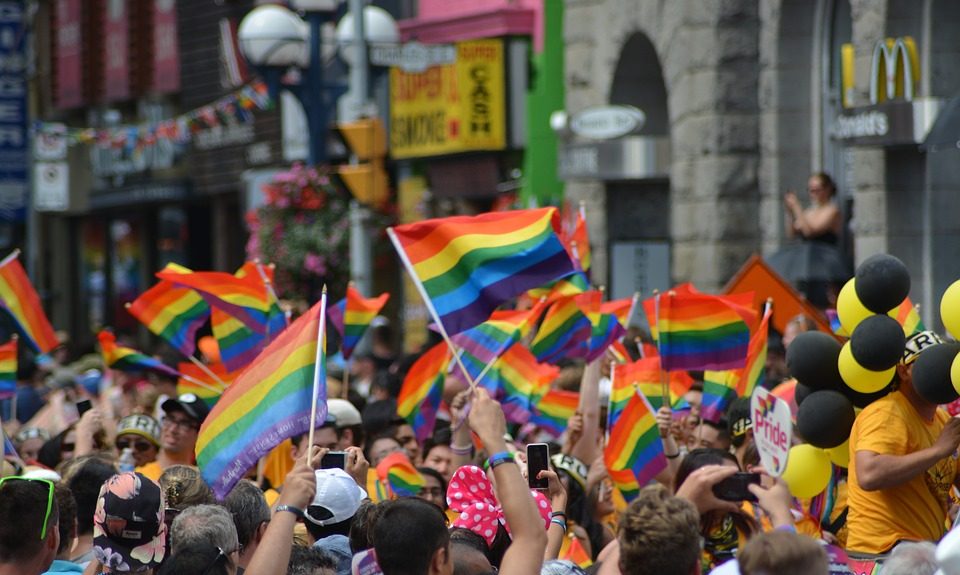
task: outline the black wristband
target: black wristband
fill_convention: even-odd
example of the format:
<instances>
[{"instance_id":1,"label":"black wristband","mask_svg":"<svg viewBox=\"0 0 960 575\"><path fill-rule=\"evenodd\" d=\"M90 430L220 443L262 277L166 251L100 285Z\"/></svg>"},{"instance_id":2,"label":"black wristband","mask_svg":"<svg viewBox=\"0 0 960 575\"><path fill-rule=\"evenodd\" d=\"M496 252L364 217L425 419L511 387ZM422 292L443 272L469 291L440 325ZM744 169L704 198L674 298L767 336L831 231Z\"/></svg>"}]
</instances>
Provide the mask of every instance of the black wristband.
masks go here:
<instances>
[{"instance_id":1,"label":"black wristband","mask_svg":"<svg viewBox=\"0 0 960 575\"><path fill-rule=\"evenodd\" d=\"M275 507L274 511L276 513L285 511L293 514L300 519L304 519L305 515L304 511L296 507L289 505L282 504Z\"/></svg>"}]
</instances>

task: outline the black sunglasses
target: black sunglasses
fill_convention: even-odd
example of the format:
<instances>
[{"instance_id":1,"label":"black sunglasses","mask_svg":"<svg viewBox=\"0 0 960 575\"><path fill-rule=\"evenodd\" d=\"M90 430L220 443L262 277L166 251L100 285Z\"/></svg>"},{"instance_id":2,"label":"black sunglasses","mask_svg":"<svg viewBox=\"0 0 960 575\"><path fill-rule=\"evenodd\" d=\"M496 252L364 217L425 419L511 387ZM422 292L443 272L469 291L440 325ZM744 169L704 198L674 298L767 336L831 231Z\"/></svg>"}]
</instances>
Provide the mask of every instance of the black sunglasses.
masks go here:
<instances>
[{"instance_id":1,"label":"black sunglasses","mask_svg":"<svg viewBox=\"0 0 960 575\"><path fill-rule=\"evenodd\" d=\"M132 448L139 452L145 452L149 450L152 446L152 444L146 441L140 441L118 440L116 443L117 448L122 451L124 449L128 448Z\"/></svg>"}]
</instances>

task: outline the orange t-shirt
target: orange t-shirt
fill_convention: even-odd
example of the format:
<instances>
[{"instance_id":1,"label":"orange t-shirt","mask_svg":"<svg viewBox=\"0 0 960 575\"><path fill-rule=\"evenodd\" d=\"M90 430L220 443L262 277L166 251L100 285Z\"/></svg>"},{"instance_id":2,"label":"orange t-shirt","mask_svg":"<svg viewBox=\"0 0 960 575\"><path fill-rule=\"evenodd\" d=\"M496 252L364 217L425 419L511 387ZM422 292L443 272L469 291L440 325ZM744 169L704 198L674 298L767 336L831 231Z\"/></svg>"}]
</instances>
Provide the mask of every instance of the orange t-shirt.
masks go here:
<instances>
[{"instance_id":1,"label":"orange t-shirt","mask_svg":"<svg viewBox=\"0 0 960 575\"><path fill-rule=\"evenodd\" d=\"M886 455L906 455L932 446L950 417L944 410L938 409L932 421L925 422L904 395L899 391L890 394L866 407L856 418L849 441L851 455L849 468L848 491L849 506L847 548L859 552L876 554L888 552L900 539L938 541L945 533L945 520L948 510L950 490L957 476L957 462L956 455L942 459L925 472L898 486L882 490L866 491L860 487L857 474L855 454L859 451L869 451Z\"/></svg>"}]
</instances>

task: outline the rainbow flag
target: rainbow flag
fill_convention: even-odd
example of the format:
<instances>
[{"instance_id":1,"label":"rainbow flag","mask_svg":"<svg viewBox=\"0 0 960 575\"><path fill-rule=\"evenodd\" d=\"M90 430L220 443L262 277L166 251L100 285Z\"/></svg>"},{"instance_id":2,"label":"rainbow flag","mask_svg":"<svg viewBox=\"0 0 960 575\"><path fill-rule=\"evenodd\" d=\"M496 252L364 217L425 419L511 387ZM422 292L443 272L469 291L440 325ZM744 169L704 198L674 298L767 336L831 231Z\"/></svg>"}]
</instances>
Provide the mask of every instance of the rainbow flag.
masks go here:
<instances>
[{"instance_id":1,"label":"rainbow flag","mask_svg":"<svg viewBox=\"0 0 960 575\"><path fill-rule=\"evenodd\" d=\"M10 398L16 394L17 374L18 365L17 356L17 339L15 338L4 344L0 345L0 399Z\"/></svg>"},{"instance_id":2,"label":"rainbow flag","mask_svg":"<svg viewBox=\"0 0 960 575\"><path fill-rule=\"evenodd\" d=\"M388 228L388 233L409 272L422 288L448 334L456 334L485 321L497 307L507 300L546 283L570 274L575 270L557 235L559 220L556 208L541 208L436 219Z\"/></svg>"},{"instance_id":3,"label":"rainbow flag","mask_svg":"<svg viewBox=\"0 0 960 575\"><path fill-rule=\"evenodd\" d=\"M627 469L625 470L608 470L608 473L615 487L621 494L628 503L639 496L640 486L632 470Z\"/></svg>"},{"instance_id":4,"label":"rainbow flag","mask_svg":"<svg viewBox=\"0 0 960 575\"><path fill-rule=\"evenodd\" d=\"M274 281L275 266L262 264L257 261L247 261L233 274L239 278L251 277L255 281L261 281L266 292L268 301L267 312L267 328L266 333L267 339L271 340L289 325L289 319L287 315L281 308L276 294L273 287Z\"/></svg>"},{"instance_id":5,"label":"rainbow flag","mask_svg":"<svg viewBox=\"0 0 960 575\"><path fill-rule=\"evenodd\" d=\"M590 289L590 282L583 272L578 271L565 277L548 283L543 286L526 291L526 295L532 300L537 300L545 297L548 303L565 296L577 295Z\"/></svg>"},{"instance_id":6,"label":"rainbow flag","mask_svg":"<svg viewBox=\"0 0 960 575\"><path fill-rule=\"evenodd\" d=\"M909 337L918 332L926 329L920 317L917 309L908 296L900 305L888 314L899 322L903 327L906 336Z\"/></svg>"},{"instance_id":7,"label":"rainbow flag","mask_svg":"<svg viewBox=\"0 0 960 575\"><path fill-rule=\"evenodd\" d=\"M496 396L501 402L508 421L522 424L527 422L532 414L532 406L534 398L544 395L559 374L559 368L543 363L538 363L532 353L521 342L512 346L498 359L491 371L497 392Z\"/></svg>"},{"instance_id":8,"label":"rainbow flag","mask_svg":"<svg viewBox=\"0 0 960 575\"><path fill-rule=\"evenodd\" d=\"M591 336L586 345L585 359L588 363L603 355L607 349L615 342L619 341L626 333L626 330L614 314L606 313L602 313L597 325L593 326Z\"/></svg>"},{"instance_id":9,"label":"rainbow flag","mask_svg":"<svg viewBox=\"0 0 960 575\"><path fill-rule=\"evenodd\" d=\"M574 563L582 569L586 569L594 564L590 556L583 547L578 538L571 533L569 536L569 544L565 553L559 559Z\"/></svg>"},{"instance_id":10,"label":"rainbow flag","mask_svg":"<svg viewBox=\"0 0 960 575\"><path fill-rule=\"evenodd\" d=\"M659 295L659 322L658 329L661 364L664 370L720 370L740 368L745 364L750 338L750 330L745 319L738 310L723 298L704 294L685 294L672 292Z\"/></svg>"},{"instance_id":11,"label":"rainbow flag","mask_svg":"<svg viewBox=\"0 0 960 575\"><path fill-rule=\"evenodd\" d=\"M111 369L128 372L150 371L173 378L177 378L181 375L175 370L155 358L131 348L117 345L115 335L107 330L101 330L97 336L101 348L101 352L105 366Z\"/></svg>"},{"instance_id":12,"label":"rainbow flag","mask_svg":"<svg viewBox=\"0 0 960 575\"><path fill-rule=\"evenodd\" d=\"M266 285L262 279L252 274L245 273L242 277L223 272L203 272L179 273L163 270L155 274L158 278L169 281L180 287L194 290L213 308L217 308L239 320L256 333L267 335L279 332L279 324L271 310L272 306Z\"/></svg>"},{"instance_id":13,"label":"rainbow flag","mask_svg":"<svg viewBox=\"0 0 960 575\"><path fill-rule=\"evenodd\" d=\"M368 327L389 299L390 295L386 292L375 298L364 298L357 289L348 284L345 298L329 308L328 313L331 323L342 337L341 349L344 360L348 360Z\"/></svg>"},{"instance_id":14,"label":"rainbow flag","mask_svg":"<svg viewBox=\"0 0 960 575\"><path fill-rule=\"evenodd\" d=\"M396 497L410 497L418 495L425 483L424 479L411 462L405 452L396 452L387 456L377 465L376 470L380 482L388 486L390 491Z\"/></svg>"},{"instance_id":15,"label":"rainbow flag","mask_svg":"<svg viewBox=\"0 0 960 575\"><path fill-rule=\"evenodd\" d=\"M612 479L615 472L631 470L638 486L644 486L667 466L659 431L651 406L641 395L635 394L629 401L617 420L613 422L608 441L604 451L604 460Z\"/></svg>"},{"instance_id":16,"label":"rainbow flag","mask_svg":"<svg viewBox=\"0 0 960 575\"><path fill-rule=\"evenodd\" d=\"M576 257L581 271L586 272L590 270L592 259L586 220L585 207L581 205L577 212L576 221L570 241L572 250Z\"/></svg>"},{"instance_id":17,"label":"rainbow flag","mask_svg":"<svg viewBox=\"0 0 960 575\"><path fill-rule=\"evenodd\" d=\"M654 410L658 410L666 402L663 396L662 373L658 356L639 359L635 361L615 366L612 378L610 419L616 420L631 398L638 391L643 394ZM668 385L671 397L667 399L672 406L676 400L683 397L692 386L695 380L685 371L669 372Z\"/></svg>"},{"instance_id":18,"label":"rainbow flag","mask_svg":"<svg viewBox=\"0 0 960 575\"><path fill-rule=\"evenodd\" d=\"M232 372L240 371L252 362L262 351L267 344L266 337L250 329L241 321L218 308L211 308L211 330L220 350L220 358L226 369Z\"/></svg>"},{"instance_id":19,"label":"rainbow flag","mask_svg":"<svg viewBox=\"0 0 960 575\"><path fill-rule=\"evenodd\" d=\"M186 356L192 356L196 348L196 332L207 320L210 314L210 308L196 292L187 288L177 287L174 283L164 280L149 289L127 306L128 312L146 326L150 331L163 339ZM165 270L171 270L169 264Z\"/></svg>"},{"instance_id":20,"label":"rainbow flag","mask_svg":"<svg viewBox=\"0 0 960 575\"><path fill-rule=\"evenodd\" d=\"M575 413L579 405L579 393L575 392L556 389L551 389L536 402L530 421L555 437L560 437L567 426L567 422Z\"/></svg>"},{"instance_id":21,"label":"rainbow flag","mask_svg":"<svg viewBox=\"0 0 960 575\"><path fill-rule=\"evenodd\" d=\"M600 320L600 306L603 294L595 289L578 295L566 296L557 300L550 306L536 335L530 345L530 349L538 361L554 363L571 355L585 356L588 349L588 344L593 335L594 326L598 325Z\"/></svg>"},{"instance_id":22,"label":"rainbow flag","mask_svg":"<svg viewBox=\"0 0 960 575\"><path fill-rule=\"evenodd\" d=\"M181 375L177 382L177 394L192 393L204 401L211 408L216 404L225 389L224 384L229 385L236 374L229 373L222 363L207 364L207 368L217 376L223 383L219 382L193 363L187 362L178 363L178 370Z\"/></svg>"},{"instance_id":23,"label":"rainbow flag","mask_svg":"<svg viewBox=\"0 0 960 575\"><path fill-rule=\"evenodd\" d=\"M602 303L599 310L603 314L612 314L617 319L621 326L625 328L629 327L629 321L636 305L638 297L623 298Z\"/></svg>"},{"instance_id":24,"label":"rainbow flag","mask_svg":"<svg viewBox=\"0 0 960 575\"><path fill-rule=\"evenodd\" d=\"M530 310L502 310L494 311L489 320L451 337L455 345L471 356L470 361L464 362L472 379L477 380L487 364L494 361L516 342L527 336L542 314L547 304L544 300L539 300Z\"/></svg>"},{"instance_id":25,"label":"rainbow flag","mask_svg":"<svg viewBox=\"0 0 960 575\"><path fill-rule=\"evenodd\" d=\"M58 346L59 342L51 325L44 313L41 301L17 257L20 252L15 252L0 263L0 305L13 319L20 334L32 350L38 353L48 353Z\"/></svg>"},{"instance_id":26,"label":"rainbow flag","mask_svg":"<svg viewBox=\"0 0 960 575\"><path fill-rule=\"evenodd\" d=\"M750 396L756 387L762 385L765 377L769 324L773 309L768 307L757 330L751 338L745 367L736 370L722 371L705 371L701 415L705 419L716 422L722 417L730 403L736 398Z\"/></svg>"},{"instance_id":27,"label":"rainbow flag","mask_svg":"<svg viewBox=\"0 0 960 575\"><path fill-rule=\"evenodd\" d=\"M403 382L397 401L397 414L407 420L414 429L417 439L422 442L433 434L437 412L439 408L446 376L452 356L447 345L442 341L422 355L410 368Z\"/></svg>"},{"instance_id":28,"label":"rainbow flag","mask_svg":"<svg viewBox=\"0 0 960 575\"><path fill-rule=\"evenodd\" d=\"M201 427L196 446L197 462L203 477L221 500L256 462L287 438L309 432L312 401L317 400L317 422L326 418L326 378L324 346L317 343L326 341L324 332L326 297L325 292L320 301L273 340L258 357L225 391ZM315 399L313 393L315 380L318 388Z\"/></svg>"}]
</instances>

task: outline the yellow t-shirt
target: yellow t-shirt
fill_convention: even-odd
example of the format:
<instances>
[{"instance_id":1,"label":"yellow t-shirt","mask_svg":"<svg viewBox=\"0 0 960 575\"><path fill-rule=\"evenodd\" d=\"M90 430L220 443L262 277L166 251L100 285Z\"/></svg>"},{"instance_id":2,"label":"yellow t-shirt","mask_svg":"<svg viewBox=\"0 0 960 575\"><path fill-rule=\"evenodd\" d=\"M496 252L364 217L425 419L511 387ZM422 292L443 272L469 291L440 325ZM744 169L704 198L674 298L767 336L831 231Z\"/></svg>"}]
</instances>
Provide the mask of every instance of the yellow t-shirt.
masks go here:
<instances>
[{"instance_id":1,"label":"yellow t-shirt","mask_svg":"<svg viewBox=\"0 0 960 575\"><path fill-rule=\"evenodd\" d=\"M950 416L943 409L938 409L932 422L925 422L904 395L898 390L866 407L856 418L849 441L851 454L849 467L848 496L849 503L847 549L865 553L883 553L889 551L900 539L937 541L944 535L949 493L957 475L957 460L955 456L944 458L925 472L905 483L889 489L865 491L858 484L855 453L859 451L868 451L888 455L903 455L919 451L933 445Z\"/></svg>"},{"instance_id":2,"label":"yellow t-shirt","mask_svg":"<svg viewBox=\"0 0 960 575\"><path fill-rule=\"evenodd\" d=\"M153 461L135 469L135 471L157 482L158 482L163 472L163 470L157 461Z\"/></svg>"}]
</instances>

